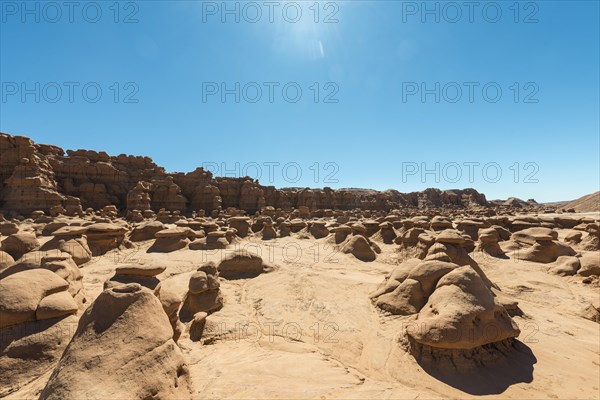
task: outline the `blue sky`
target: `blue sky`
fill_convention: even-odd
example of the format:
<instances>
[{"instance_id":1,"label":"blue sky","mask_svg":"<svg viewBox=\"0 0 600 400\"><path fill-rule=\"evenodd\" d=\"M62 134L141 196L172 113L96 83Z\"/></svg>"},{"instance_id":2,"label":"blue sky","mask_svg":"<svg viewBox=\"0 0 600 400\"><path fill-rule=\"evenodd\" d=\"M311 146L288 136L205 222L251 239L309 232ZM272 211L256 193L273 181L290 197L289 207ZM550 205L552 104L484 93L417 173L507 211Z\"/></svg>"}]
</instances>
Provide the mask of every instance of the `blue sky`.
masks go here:
<instances>
[{"instance_id":1,"label":"blue sky","mask_svg":"<svg viewBox=\"0 0 600 400\"><path fill-rule=\"evenodd\" d=\"M53 143L66 149L87 148L118 154L148 155L169 171L190 171L202 165L220 175L248 174L266 184L282 186L394 188L406 192L438 187L443 189L473 187L485 193L490 199L514 196L545 201L565 201L600 189L599 99L599 3L595 1L478 2L470 9L461 2L342 1L254 2L152 1L126 2L80 2L73 10L63 3L2 1L0 30L1 132L30 136L38 143Z\"/></svg>"}]
</instances>

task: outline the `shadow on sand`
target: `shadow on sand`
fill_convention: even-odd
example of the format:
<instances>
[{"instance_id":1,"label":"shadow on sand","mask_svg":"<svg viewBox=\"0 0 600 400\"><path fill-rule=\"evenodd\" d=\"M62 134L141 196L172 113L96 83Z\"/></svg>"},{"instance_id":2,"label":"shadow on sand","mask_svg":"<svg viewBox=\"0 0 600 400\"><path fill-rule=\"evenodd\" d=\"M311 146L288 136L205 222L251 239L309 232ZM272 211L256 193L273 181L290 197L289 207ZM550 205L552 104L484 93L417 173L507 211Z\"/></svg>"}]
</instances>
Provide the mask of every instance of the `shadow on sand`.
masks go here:
<instances>
[{"instance_id":1,"label":"shadow on sand","mask_svg":"<svg viewBox=\"0 0 600 400\"><path fill-rule=\"evenodd\" d=\"M533 381L533 375L534 365L537 360L530 348L522 342L515 340L512 349L506 353L493 365L478 365L467 372L460 372L455 369L449 370L450 369L443 370L428 363L423 363L419 362L419 365L429 374L439 380L459 390L472 395L483 395L502 394L509 386L519 383L529 383Z\"/></svg>"}]
</instances>

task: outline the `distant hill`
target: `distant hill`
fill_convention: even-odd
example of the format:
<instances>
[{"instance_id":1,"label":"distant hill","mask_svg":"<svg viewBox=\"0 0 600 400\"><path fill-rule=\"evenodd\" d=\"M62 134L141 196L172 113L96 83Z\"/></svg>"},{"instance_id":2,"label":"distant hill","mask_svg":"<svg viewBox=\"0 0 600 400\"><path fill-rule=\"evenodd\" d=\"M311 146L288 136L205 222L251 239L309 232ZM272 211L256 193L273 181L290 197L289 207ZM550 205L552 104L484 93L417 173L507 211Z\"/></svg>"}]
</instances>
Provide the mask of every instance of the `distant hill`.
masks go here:
<instances>
[{"instance_id":1,"label":"distant hill","mask_svg":"<svg viewBox=\"0 0 600 400\"><path fill-rule=\"evenodd\" d=\"M600 211L600 191L595 193L590 194L569 202L565 204L562 208L566 209L570 209L572 208L579 212L585 212Z\"/></svg>"}]
</instances>

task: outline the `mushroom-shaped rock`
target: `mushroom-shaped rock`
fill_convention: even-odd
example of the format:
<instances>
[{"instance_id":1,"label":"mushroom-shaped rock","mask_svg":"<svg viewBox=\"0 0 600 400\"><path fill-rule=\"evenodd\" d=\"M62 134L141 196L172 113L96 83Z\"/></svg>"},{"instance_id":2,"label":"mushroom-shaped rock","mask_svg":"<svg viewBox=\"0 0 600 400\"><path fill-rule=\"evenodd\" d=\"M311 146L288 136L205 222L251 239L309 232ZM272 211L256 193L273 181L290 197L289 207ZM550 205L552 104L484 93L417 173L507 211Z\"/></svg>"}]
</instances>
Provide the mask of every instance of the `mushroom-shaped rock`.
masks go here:
<instances>
[{"instance_id":1,"label":"mushroom-shaped rock","mask_svg":"<svg viewBox=\"0 0 600 400\"><path fill-rule=\"evenodd\" d=\"M357 222L350 225L350 226L354 235L361 235L366 236L367 234L367 228L362 224Z\"/></svg>"},{"instance_id":2,"label":"mushroom-shaped rock","mask_svg":"<svg viewBox=\"0 0 600 400\"><path fill-rule=\"evenodd\" d=\"M435 289L418 315L417 322L419 329L409 330L408 335L419 344L435 348L450 349L469 349L517 337L520 331L507 312L495 299L493 294L483 281L478 273L469 266L464 266L449 272L438 281Z\"/></svg>"},{"instance_id":3,"label":"mushroom-shaped rock","mask_svg":"<svg viewBox=\"0 0 600 400\"><path fill-rule=\"evenodd\" d=\"M511 239L517 242L524 243L524 244L533 245L538 242L558 240L558 232L555 231L549 228L541 227L534 227L521 230L512 234Z\"/></svg>"},{"instance_id":4,"label":"mushroom-shaped rock","mask_svg":"<svg viewBox=\"0 0 600 400\"><path fill-rule=\"evenodd\" d=\"M9 236L14 234L18 232L20 230L19 229L18 225L12 222L4 221L5 222L0 222L0 235Z\"/></svg>"},{"instance_id":5,"label":"mushroom-shaped rock","mask_svg":"<svg viewBox=\"0 0 600 400\"><path fill-rule=\"evenodd\" d=\"M188 238L189 236L195 237L194 231L189 228L176 227L178 228L171 228L162 230L155 233L156 240L148 250L150 252L160 252L167 253L179 250L186 247L190 242Z\"/></svg>"},{"instance_id":6,"label":"mushroom-shaped rock","mask_svg":"<svg viewBox=\"0 0 600 400\"><path fill-rule=\"evenodd\" d=\"M53 239L41 246L40 251L56 250L70 254L76 264L81 265L91 260L92 256L92 252L88 244L87 237L83 235L87 232L87 227L83 226L65 226L56 230L52 233Z\"/></svg>"},{"instance_id":7,"label":"mushroom-shaped rock","mask_svg":"<svg viewBox=\"0 0 600 400\"><path fill-rule=\"evenodd\" d=\"M351 254L358 259L362 261L368 262L376 260L376 253L371 246L368 240L364 236L357 234L349 238L342 248L341 251L346 254Z\"/></svg>"},{"instance_id":8,"label":"mushroom-shaped rock","mask_svg":"<svg viewBox=\"0 0 600 400\"><path fill-rule=\"evenodd\" d=\"M39 398L48 399L163 398L191 398L191 384L188 370L181 351L172 339L173 330L158 298L150 291L136 284L130 284L103 291L84 313L79 322L76 332L42 392Z\"/></svg>"},{"instance_id":9,"label":"mushroom-shaped rock","mask_svg":"<svg viewBox=\"0 0 600 400\"><path fill-rule=\"evenodd\" d=\"M44 256L41 261L41 268L49 270L55 273L69 283L69 293L80 302L84 302L83 283L83 276L79 268L69 254L64 253L64 254L52 256Z\"/></svg>"},{"instance_id":10,"label":"mushroom-shaped rock","mask_svg":"<svg viewBox=\"0 0 600 400\"><path fill-rule=\"evenodd\" d=\"M207 274L202 271L196 271L190 278L188 286L189 293L196 294L202 293L209 290L208 285L208 281Z\"/></svg>"},{"instance_id":11,"label":"mushroom-shaped rock","mask_svg":"<svg viewBox=\"0 0 600 400\"><path fill-rule=\"evenodd\" d=\"M452 223L448 218L441 216L438 215L433 217L430 223L430 228L435 231L438 231L452 228Z\"/></svg>"},{"instance_id":12,"label":"mushroom-shaped rock","mask_svg":"<svg viewBox=\"0 0 600 400\"><path fill-rule=\"evenodd\" d=\"M248 235L250 227L249 221L249 217L242 216L230 217L228 221L230 227L237 230L237 235L242 238L246 237Z\"/></svg>"},{"instance_id":13,"label":"mushroom-shaped rock","mask_svg":"<svg viewBox=\"0 0 600 400\"><path fill-rule=\"evenodd\" d=\"M89 247L93 255L97 256L102 255L111 250L119 247L124 240L127 229L120 225L108 223L97 223L87 226L86 234Z\"/></svg>"},{"instance_id":14,"label":"mushroom-shaped rock","mask_svg":"<svg viewBox=\"0 0 600 400\"><path fill-rule=\"evenodd\" d=\"M190 340L197 341L201 339L206 323L206 319L208 315L206 312L199 312L194 315L190 325L189 332Z\"/></svg>"},{"instance_id":15,"label":"mushroom-shaped rock","mask_svg":"<svg viewBox=\"0 0 600 400\"><path fill-rule=\"evenodd\" d=\"M504 251L503 251L498 243L500 238L498 231L492 227L479 230L479 235L478 242L475 249L477 251L479 251L494 257L499 257L504 255Z\"/></svg>"},{"instance_id":16,"label":"mushroom-shaped rock","mask_svg":"<svg viewBox=\"0 0 600 400\"><path fill-rule=\"evenodd\" d=\"M190 250L209 250L224 249L228 247L230 243L226 237L227 233L228 232L224 231L217 230L209 232L205 238L197 239L190 243L189 246Z\"/></svg>"},{"instance_id":17,"label":"mushroom-shaped rock","mask_svg":"<svg viewBox=\"0 0 600 400\"><path fill-rule=\"evenodd\" d=\"M286 221L282 221L278 226L279 230L279 236L281 237L285 237L290 236L291 232L290 222Z\"/></svg>"},{"instance_id":18,"label":"mushroom-shaped rock","mask_svg":"<svg viewBox=\"0 0 600 400\"><path fill-rule=\"evenodd\" d=\"M438 234L435 238L435 241L439 243L452 244L463 245L467 240L462 236L460 232L452 229L445 229Z\"/></svg>"},{"instance_id":19,"label":"mushroom-shaped rock","mask_svg":"<svg viewBox=\"0 0 600 400\"><path fill-rule=\"evenodd\" d=\"M341 225L335 228L335 244L339 244L345 241L350 234L352 233L352 228L349 226L345 225Z\"/></svg>"},{"instance_id":20,"label":"mushroom-shaped rock","mask_svg":"<svg viewBox=\"0 0 600 400\"><path fill-rule=\"evenodd\" d=\"M208 262L200 267L190 278L188 285L188 291L181 309L180 316L182 321L189 321L194 319L198 312L211 313L220 309L223 304L223 300L218 279L219 274L217 268L213 262Z\"/></svg>"},{"instance_id":21,"label":"mushroom-shaped rock","mask_svg":"<svg viewBox=\"0 0 600 400\"><path fill-rule=\"evenodd\" d=\"M483 227L484 223L474 220L466 219L456 222L456 229L463 233L467 235L473 240L477 240L479 227Z\"/></svg>"},{"instance_id":22,"label":"mushroom-shaped rock","mask_svg":"<svg viewBox=\"0 0 600 400\"><path fill-rule=\"evenodd\" d=\"M374 220L365 220L360 224L364 226L366 230L365 235L366 237L370 237L372 236L379 231L379 222Z\"/></svg>"},{"instance_id":23,"label":"mushroom-shaped rock","mask_svg":"<svg viewBox=\"0 0 600 400\"><path fill-rule=\"evenodd\" d=\"M576 244L580 242L581 242L582 236L582 232L571 232L565 236L565 237L564 241L570 244Z\"/></svg>"},{"instance_id":24,"label":"mushroom-shaped rock","mask_svg":"<svg viewBox=\"0 0 600 400\"><path fill-rule=\"evenodd\" d=\"M563 243L556 241L543 239L529 247L516 250L513 254L514 257L520 260L542 263L551 263L557 260L558 257L563 256L574 256L576 253L571 247Z\"/></svg>"},{"instance_id":25,"label":"mushroom-shaped rock","mask_svg":"<svg viewBox=\"0 0 600 400\"><path fill-rule=\"evenodd\" d=\"M141 224L135 227L131 233L129 239L134 242L150 240L155 238L155 234L165 229L164 224L159 221L151 221L146 223Z\"/></svg>"},{"instance_id":26,"label":"mushroom-shaped rock","mask_svg":"<svg viewBox=\"0 0 600 400\"><path fill-rule=\"evenodd\" d=\"M166 270L165 266L153 264L126 264L118 266L115 271L115 275L105 282L104 289L120 286L132 283L137 283L149 289L154 290L159 285L160 281L155 277Z\"/></svg>"},{"instance_id":27,"label":"mushroom-shaped rock","mask_svg":"<svg viewBox=\"0 0 600 400\"><path fill-rule=\"evenodd\" d=\"M264 221L260 233L263 240L271 240L276 238L277 234L273 226L272 220L269 218L269 219Z\"/></svg>"},{"instance_id":28,"label":"mushroom-shaped rock","mask_svg":"<svg viewBox=\"0 0 600 400\"><path fill-rule=\"evenodd\" d=\"M378 237L386 244L392 244L396 238L397 236L392 223L388 221L385 221L379 224L379 228Z\"/></svg>"}]
</instances>

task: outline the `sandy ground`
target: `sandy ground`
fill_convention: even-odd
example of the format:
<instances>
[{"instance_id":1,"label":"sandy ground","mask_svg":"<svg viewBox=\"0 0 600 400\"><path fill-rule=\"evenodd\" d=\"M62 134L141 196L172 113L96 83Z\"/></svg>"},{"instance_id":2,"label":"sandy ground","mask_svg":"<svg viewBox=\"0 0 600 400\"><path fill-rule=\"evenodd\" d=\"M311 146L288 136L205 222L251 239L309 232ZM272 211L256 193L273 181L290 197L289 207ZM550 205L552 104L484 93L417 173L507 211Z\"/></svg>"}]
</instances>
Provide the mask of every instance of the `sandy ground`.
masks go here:
<instances>
[{"instance_id":1,"label":"sandy ground","mask_svg":"<svg viewBox=\"0 0 600 400\"><path fill-rule=\"evenodd\" d=\"M245 248L260 254L275 270L251 279L220 281L226 304L221 310L209 316L203 344L191 341L185 332L179 341L191 370L196 398L339 398L347 399L450 398L491 397L525 399L554 398L600 398L600 325L580 316L592 300L600 297L599 287L583 284L580 277L559 277L547 273L548 265L514 260L474 256L489 278L500 287L504 294L517 300L523 314L514 318L522 331L519 348L507 362L463 376L440 375L434 371L427 372L397 343L403 324L410 323L410 318L386 315L372 305L368 296L398 262L397 246L381 244L382 252L375 262L362 262L353 257L336 251L327 238L317 240L288 237L265 242L257 238L243 239L227 250L203 251L182 250L168 254L146 253L151 242L140 243L137 249L109 253L94 260L82 268L86 293L90 301L98 295L118 264L136 262L166 264L167 270L159 276L163 283L185 288L190 275L199 265L208 260L217 261L236 248ZM49 377L49 372L7 398L34 398Z\"/></svg>"}]
</instances>

